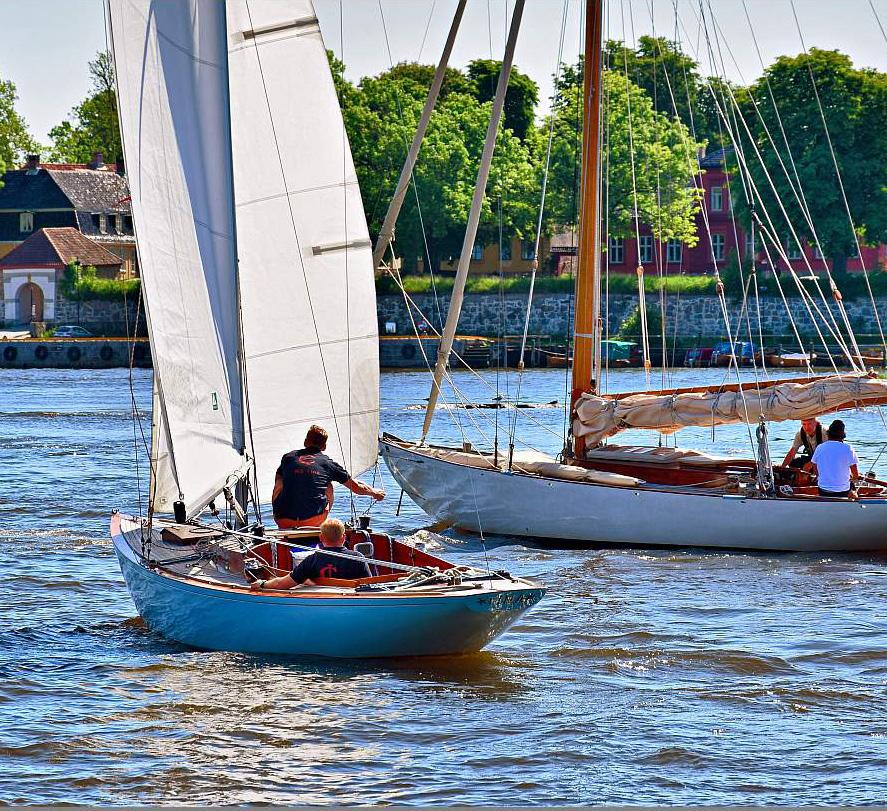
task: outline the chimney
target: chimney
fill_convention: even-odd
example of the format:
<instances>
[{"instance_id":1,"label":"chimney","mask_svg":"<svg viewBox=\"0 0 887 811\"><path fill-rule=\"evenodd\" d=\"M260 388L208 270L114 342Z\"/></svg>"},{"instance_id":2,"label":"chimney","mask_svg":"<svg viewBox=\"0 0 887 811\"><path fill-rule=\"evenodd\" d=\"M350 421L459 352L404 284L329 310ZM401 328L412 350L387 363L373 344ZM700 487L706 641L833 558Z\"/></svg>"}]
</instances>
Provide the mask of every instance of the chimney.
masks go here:
<instances>
[{"instance_id":1,"label":"chimney","mask_svg":"<svg viewBox=\"0 0 887 811\"><path fill-rule=\"evenodd\" d=\"M32 173L36 173L40 167L40 158L39 154L28 154L26 158L25 170Z\"/></svg>"},{"instance_id":2,"label":"chimney","mask_svg":"<svg viewBox=\"0 0 887 811\"><path fill-rule=\"evenodd\" d=\"M125 168L124 159L123 155L118 155L116 159L116 173L121 176L125 176Z\"/></svg>"},{"instance_id":3,"label":"chimney","mask_svg":"<svg viewBox=\"0 0 887 811\"><path fill-rule=\"evenodd\" d=\"M101 170L105 168L103 157L103 153L101 151L97 151L93 153L92 161L88 165L89 169L97 170Z\"/></svg>"}]
</instances>

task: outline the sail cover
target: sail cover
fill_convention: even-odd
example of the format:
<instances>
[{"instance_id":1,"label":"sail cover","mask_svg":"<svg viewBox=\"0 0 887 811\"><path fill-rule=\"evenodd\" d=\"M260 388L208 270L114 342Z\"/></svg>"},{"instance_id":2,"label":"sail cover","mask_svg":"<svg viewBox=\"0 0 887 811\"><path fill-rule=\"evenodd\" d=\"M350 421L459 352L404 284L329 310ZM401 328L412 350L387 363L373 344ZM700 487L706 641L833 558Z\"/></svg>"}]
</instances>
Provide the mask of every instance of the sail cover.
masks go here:
<instances>
[{"instance_id":1,"label":"sail cover","mask_svg":"<svg viewBox=\"0 0 887 811\"><path fill-rule=\"evenodd\" d=\"M741 393L733 388L722 390L627 395L614 400L584 393L576 403L573 436L584 437L586 447L594 446L606 438L628 428L653 429L663 433L670 433L689 426L707 427L731 423L757 423L762 417L769 421L799 420L845 409L887 403L887 381L861 374L829 376L802 383L781 382L775 385L758 387L750 382Z\"/></svg>"},{"instance_id":2,"label":"sail cover","mask_svg":"<svg viewBox=\"0 0 887 811\"><path fill-rule=\"evenodd\" d=\"M109 0L112 44L117 77L119 114L138 243L139 260L163 425L172 464L162 464L158 492L183 496L189 516L196 513L221 490L229 476L242 467L243 425L239 371L233 198L226 51L225 5L215 0L180 0L171 3L146 0Z\"/></svg>"},{"instance_id":3,"label":"sail cover","mask_svg":"<svg viewBox=\"0 0 887 811\"><path fill-rule=\"evenodd\" d=\"M261 496L270 497L274 474L283 453L302 446L307 427L316 422L330 434L329 453L343 462L353 476L376 464L379 398L377 323L370 242L357 180L322 37L310 0L235 0L227 3L232 136L237 235L249 419Z\"/></svg>"}]
</instances>

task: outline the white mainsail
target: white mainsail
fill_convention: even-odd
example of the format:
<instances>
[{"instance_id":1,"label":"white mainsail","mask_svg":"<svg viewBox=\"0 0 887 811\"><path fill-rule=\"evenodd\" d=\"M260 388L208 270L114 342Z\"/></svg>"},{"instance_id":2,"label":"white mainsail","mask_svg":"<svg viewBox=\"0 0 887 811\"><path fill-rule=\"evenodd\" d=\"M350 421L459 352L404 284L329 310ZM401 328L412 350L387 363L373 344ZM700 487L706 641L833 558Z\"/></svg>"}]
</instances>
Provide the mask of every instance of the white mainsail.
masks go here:
<instances>
[{"instance_id":1,"label":"white mainsail","mask_svg":"<svg viewBox=\"0 0 887 811\"><path fill-rule=\"evenodd\" d=\"M109 0L112 45L117 76L119 114L138 240L139 258L163 423L170 453L176 482L159 481L161 493L182 495L189 516L196 513L223 488L229 476L242 467L243 424L238 341L234 219L226 58L225 5L214 0L180 0L174 3L145 0Z\"/></svg>"},{"instance_id":2,"label":"white mainsail","mask_svg":"<svg viewBox=\"0 0 887 811\"><path fill-rule=\"evenodd\" d=\"M379 414L377 318L370 243L357 180L320 29L311 0L237 0L227 4L234 181L244 347L249 413L260 494L268 498L282 453L301 446L308 425L317 422L330 433L329 452L355 475L376 464Z\"/></svg>"}]
</instances>

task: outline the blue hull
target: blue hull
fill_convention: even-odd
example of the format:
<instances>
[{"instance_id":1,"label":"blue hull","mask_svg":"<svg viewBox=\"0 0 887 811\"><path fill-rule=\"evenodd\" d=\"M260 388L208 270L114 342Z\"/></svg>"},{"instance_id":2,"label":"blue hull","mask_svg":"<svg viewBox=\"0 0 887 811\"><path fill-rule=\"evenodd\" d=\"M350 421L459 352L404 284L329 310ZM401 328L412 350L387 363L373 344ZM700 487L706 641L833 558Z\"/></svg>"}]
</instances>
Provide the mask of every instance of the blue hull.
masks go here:
<instances>
[{"instance_id":1,"label":"blue hull","mask_svg":"<svg viewBox=\"0 0 887 811\"><path fill-rule=\"evenodd\" d=\"M343 658L363 658L453 654L479 651L543 596L542 588L525 588L462 590L454 594L418 596L401 594L308 596L295 593L278 596L259 594L237 589L220 589L159 574L141 564L122 535L113 538L121 570L137 609L149 627L168 638L196 648L264 654L309 655Z\"/></svg>"}]
</instances>

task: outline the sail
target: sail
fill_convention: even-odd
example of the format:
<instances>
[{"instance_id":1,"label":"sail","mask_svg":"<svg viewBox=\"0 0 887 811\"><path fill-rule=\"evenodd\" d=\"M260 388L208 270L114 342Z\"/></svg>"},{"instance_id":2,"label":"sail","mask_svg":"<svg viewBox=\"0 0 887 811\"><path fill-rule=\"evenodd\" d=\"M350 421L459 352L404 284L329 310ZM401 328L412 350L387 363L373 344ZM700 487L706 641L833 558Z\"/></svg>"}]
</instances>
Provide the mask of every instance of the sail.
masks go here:
<instances>
[{"instance_id":1,"label":"sail","mask_svg":"<svg viewBox=\"0 0 887 811\"><path fill-rule=\"evenodd\" d=\"M159 397L175 478L175 488L183 498L189 515L195 514L222 489L230 475L242 467L243 426L238 341L234 220L226 52L225 5L214 0L182 0L173 3L148 0L109 0L112 44L117 75L119 116L137 236L140 268Z\"/></svg>"},{"instance_id":2,"label":"sail","mask_svg":"<svg viewBox=\"0 0 887 811\"><path fill-rule=\"evenodd\" d=\"M768 386L746 385L741 393L735 385L716 390L710 390L628 395L609 399L585 393L577 400L573 425L574 436L583 437L588 448L608 437L628 428L652 429L664 433L670 433L689 426L708 427L732 423L757 423L762 417L769 421L799 420L841 410L887 403L887 381L862 374L828 376L799 383L782 381Z\"/></svg>"},{"instance_id":3,"label":"sail","mask_svg":"<svg viewBox=\"0 0 887 811\"><path fill-rule=\"evenodd\" d=\"M179 490L169 450L170 444L168 429L163 414L163 408L160 398L156 375L153 382L152 401L151 446L150 462L151 482L149 499L154 509L159 512L172 512L174 503L178 497Z\"/></svg>"},{"instance_id":4,"label":"sail","mask_svg":"<svg viewBox=\"0 0 887 811\"><path fill-rule=\"evenodd\" d=\"M307 0L237 0L227 3L232 136L237 235L249 423L261 496L269 498L281 454L302 446L307 427L317 422L330 432L329 453L355 475L375 464L377 452L379 393L377 320L370 243L357 180L327 57L312 3Z\"/></svg>"}]
</instances>

